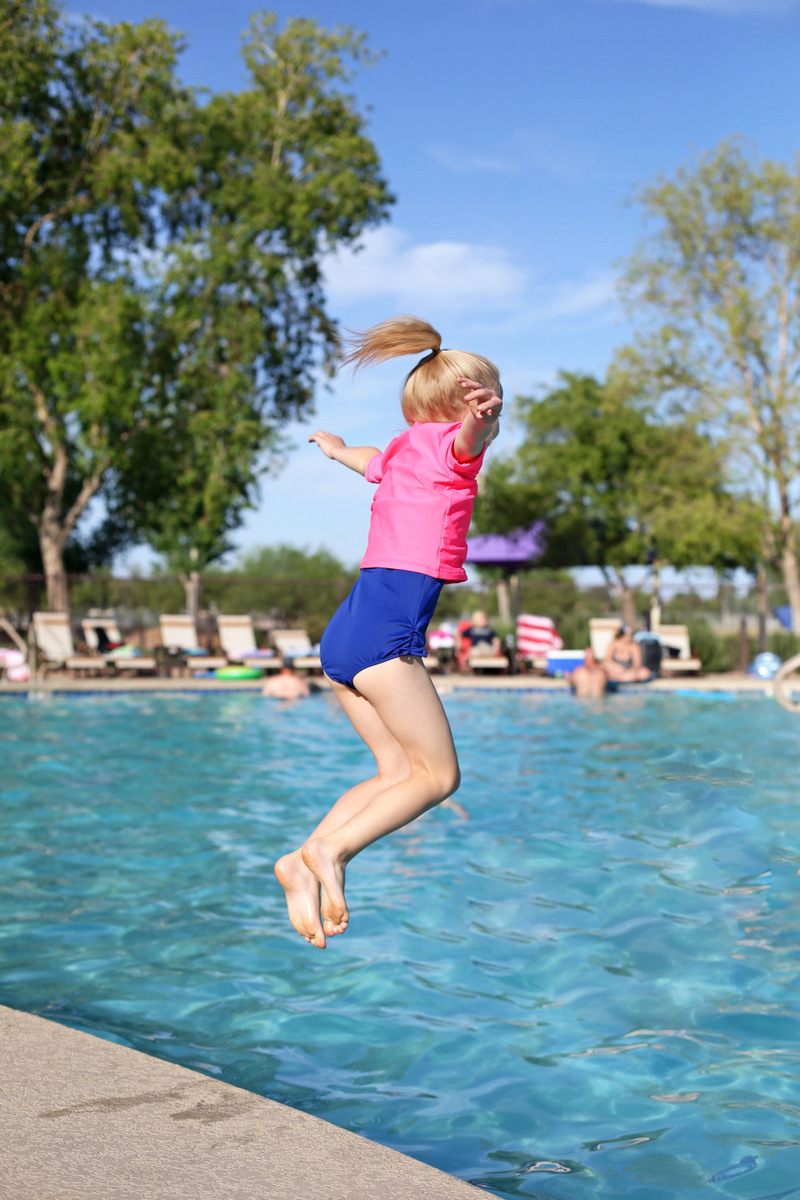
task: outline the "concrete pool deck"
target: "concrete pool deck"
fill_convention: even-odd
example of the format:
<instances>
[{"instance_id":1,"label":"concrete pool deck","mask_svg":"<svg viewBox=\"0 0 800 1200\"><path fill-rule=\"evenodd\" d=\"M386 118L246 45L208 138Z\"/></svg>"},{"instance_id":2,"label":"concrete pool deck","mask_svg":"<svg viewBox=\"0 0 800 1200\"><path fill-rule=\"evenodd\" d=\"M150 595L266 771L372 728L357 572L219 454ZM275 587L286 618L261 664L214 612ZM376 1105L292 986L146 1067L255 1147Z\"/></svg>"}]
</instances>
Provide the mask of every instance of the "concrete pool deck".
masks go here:
<instances>
[{"instance_id":1,"label":"concrete pool deck","mask_svg":"<svg viewBox=\"0 0 800 1200\"><path fill-rule=\"evenodd\" d=\"M436 1169L307 1114L185 1068L36 1016L0 1006L0 1059L3 1083L0 1110L0 1195L5 1200L466 1200L477 1195L477 1188Z\"/></svg>"},{"instance_id":2,"label":"concrete pool deck","mask_svg":"<svg viewBox=\"0 0 800 1200\"><path fill-rule=\"evenodd\" d=\"M53 673L25 684L0 680L0 697L6 695L88 693L128 694L132 693L207 692L260 692L263 680L220 680L207 678L142 676L138 677L69 677L65 674ZM644 694L694 692L704 694L718 692L773 696L774 692L771 682L749 675L731 672L723 674L673 676L642 684L621 685L616 694L638 692ZM432 674L432 679L441 694L463 691L568 692L568 685L564 679L529 674L502 675ZM321 677L312 677L310 681L314 690L328 690L327 682Z\"/></svg>"}]
</instances>

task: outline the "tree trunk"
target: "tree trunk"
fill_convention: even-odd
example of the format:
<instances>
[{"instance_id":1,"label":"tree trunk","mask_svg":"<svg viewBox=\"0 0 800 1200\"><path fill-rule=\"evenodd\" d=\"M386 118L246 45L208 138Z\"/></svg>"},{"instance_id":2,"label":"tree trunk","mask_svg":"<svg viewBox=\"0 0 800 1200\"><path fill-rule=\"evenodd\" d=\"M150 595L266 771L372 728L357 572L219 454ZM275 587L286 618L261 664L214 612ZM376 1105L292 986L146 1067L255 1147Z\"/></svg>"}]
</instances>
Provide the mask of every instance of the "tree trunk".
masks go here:
<instances>
[{"instance_id":1,"label":"tree trunk","mask_svg":"<svg viewBox=\"0 0 800 1200\"><path fill-rule=\"evenodd\" d=\"M621 606L621 612L623 624L635 631L637 623L637 616L633 589L624 582L620 576L619 591Z\"/></svg>"},{"instance_id":2,"label":"tree trunk","mask_svg":"<svg viewBox=\"0 0 800 1200\"><path fill-rule=\"evenodd\" d=\"M186 591L186 613L191 616L196 628L201 604L202 581L200 573L196 570L192 570L188 575L181 574L180 579Z\"/></svg>"},{"instance_id":3,"label":"tree trunk","mask_svg":"<svg viewBox=\"0 0 800 1200\"><path fill-rule=\"evenodd\" d=\"M37 530L47 589L47 599L49 611L70 612L68 583L64 566L64 549L86 507L99 488L109 464L108 460L98 463L96 472L83 479L78 495L67 513L63 512L65 488L68 477L69 455L64 428L49 414L43 393L36 391L33 397L43 436L52 444L51 457L44 469L47 486L47 495L41 517L32 517Z\"/></svg>"},{"instance_id":4,"label":"tree trunk","mask_svg":"<svg viewBox=\"0 0 800 1200\"><path fill-rule=\"evenodd\" d=\"M792 624L792 629L795 634L800 633L800 572L797 555L791 537L784 542L781 557L781 568L791 610Z\"/></svg>"},{"instance_id":5,"label":"tree trunk","mask_svg":"<svg viewBox=\"0 0 800 1200\"><path fill-rule=\"evenodd\" d=\"M68 582L64 566L62 538L50 528L45 519L39 529L39 542L46 582L48 610L69 613L70 609Z\"/></svg>"},{"instance_id":6,"label":"tree trunk","mask_svg":"<svg viewBox=\"0 0 800 1200\"><path fill-rule=\"evenodd\" d=\"M509 596L509 584L507 579L503 578L498 581L497 588L498 614L501 620L507 623L511 623L511 606Z\"/></svg>"},{"instance_id":7,"label":"tree trunk","mask_svg":"<svg viewBox=\"0 0 800 1200\"><path fill-rule=\"evenodd\" d=\"M778 525L779 532L778 537L781 570L791 610L792 630L795 634L800 633L800 570L796 548L795 531L789 500L788 488L784 481L780 481L779 490L780 515Z\"/></svg>"},{"instance_id":8,"label":"tree trunk","mask_svg":"<svg viewBox=\"0 0 800 1200\"><path fill-rule=\"evenodd\" d=\"M757 580L758 584L758 623L759 653L767 652L767 627L769 599L766 572L763 567L758 570Z\"/></svg>"},{"instance_id":9,"label":"tree trunk","mask_svg":"<svg viewBox=\"0 0 800 1200\"><path fill-rule=\"evenodd\" d=\"M634 594L633 588L626 584L621 568L612 569L606 566L601 566L601 570L609 586L619 601L623 624L635 630L637 622Z\"/></svg>"},{"instance_id":10,"label":"tree trunk","mask_svg":"<svg viewBox=\"0 0 800 1200\"><path fill-rule=\"evenodd\" d=\"M650 610L650 631L657 632L661 622L661 591L660 568L659 560L656 557L653 561L652 584L652 594Z\"/></svg>"}]
</instances>

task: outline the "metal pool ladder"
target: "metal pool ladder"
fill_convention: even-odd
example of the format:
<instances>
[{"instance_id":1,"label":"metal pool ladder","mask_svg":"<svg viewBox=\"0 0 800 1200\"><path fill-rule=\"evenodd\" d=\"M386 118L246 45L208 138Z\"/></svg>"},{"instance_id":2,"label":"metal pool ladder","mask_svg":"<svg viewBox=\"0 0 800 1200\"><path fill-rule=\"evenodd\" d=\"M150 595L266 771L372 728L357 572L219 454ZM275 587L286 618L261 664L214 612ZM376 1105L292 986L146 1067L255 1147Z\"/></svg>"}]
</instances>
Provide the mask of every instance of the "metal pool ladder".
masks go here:
<instances>
[{"instance_id":1,"label":"metal pool ladder","mask_svg":"<svg viewBox=\"0 0 800 1200\"><path fill-rule=\"evenodd\" d=\"M792 698L793 691L800 691L800 653L786 661L778 671L773 680L774 694L780 705L789 711L800 714L800 703ZM790 680L795 684L794 689Z\"/></svg>"}]
</instances>

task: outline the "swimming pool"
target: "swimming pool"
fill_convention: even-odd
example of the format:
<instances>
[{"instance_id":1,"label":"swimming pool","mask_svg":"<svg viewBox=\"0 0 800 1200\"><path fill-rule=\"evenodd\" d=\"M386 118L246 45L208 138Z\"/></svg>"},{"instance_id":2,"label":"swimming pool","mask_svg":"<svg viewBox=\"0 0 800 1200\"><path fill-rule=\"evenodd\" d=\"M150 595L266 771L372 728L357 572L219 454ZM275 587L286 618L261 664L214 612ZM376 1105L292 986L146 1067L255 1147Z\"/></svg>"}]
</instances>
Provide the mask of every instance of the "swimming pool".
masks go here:
<instances>
[{"instance_id":1,"label":"swimming pool","mask_svg":"<svg viewBox=\"0 0 800 1200\"><path fill-rule=\"evenodd\" d=\"M500 694L447 697L465 779L459 796L469 820L443 808L364 852L347 873L352 928L322 952L309 947L290 929L271 866L371 761L328 696L283 706L250 694L5 698L0 701L1 804L0 883L0 1001L120 1041L321 1116L476 1183L499 1196L649 1200L702 1193L754 1198L800 1193L800 821L797 780L800 721L767 700L625 694L587 706L562 695Z\"/></svg>"}]
</instances>

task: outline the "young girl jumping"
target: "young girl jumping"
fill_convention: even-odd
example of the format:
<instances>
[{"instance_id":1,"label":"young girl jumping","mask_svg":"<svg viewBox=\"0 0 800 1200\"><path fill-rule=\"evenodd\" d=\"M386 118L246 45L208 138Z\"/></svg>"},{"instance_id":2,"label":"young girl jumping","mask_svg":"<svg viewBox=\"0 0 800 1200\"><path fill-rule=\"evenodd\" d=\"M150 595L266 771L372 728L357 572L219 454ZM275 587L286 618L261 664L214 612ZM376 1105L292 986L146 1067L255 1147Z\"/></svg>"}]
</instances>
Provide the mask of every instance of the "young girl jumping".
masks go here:
<instances>
[{"instance_id":1,"label":"young girl jumping","mask_svg":"<svg viewBox=\"0 0 800 1200\"><path fill-rule=\"evenodd\" d=\"M405 379L401 407L409 427L381 452L373 447L348 447L339 436L317 430L310 439L328 456L379 484L373 499L368 545L358 581L329 624L321 642L321 663L336 695L355 730L376 758L376 774L342 794L302 847L279 859L274 872L285 891L290 921L308 943L324 948L328 937L345 932L349 919L344 892L346 864L368 845L414 820L458 790L460 775L451 729L424 663L426 631L444 583L465 580L466 538L485 449L497 434L503 395L496 366L484 357L462 351L441 349L441 335L428 323L413 317L396 317L351 338L352 351L345 360L356 368L402 355L426 353Z\"/></svg>"}]
</instances>

